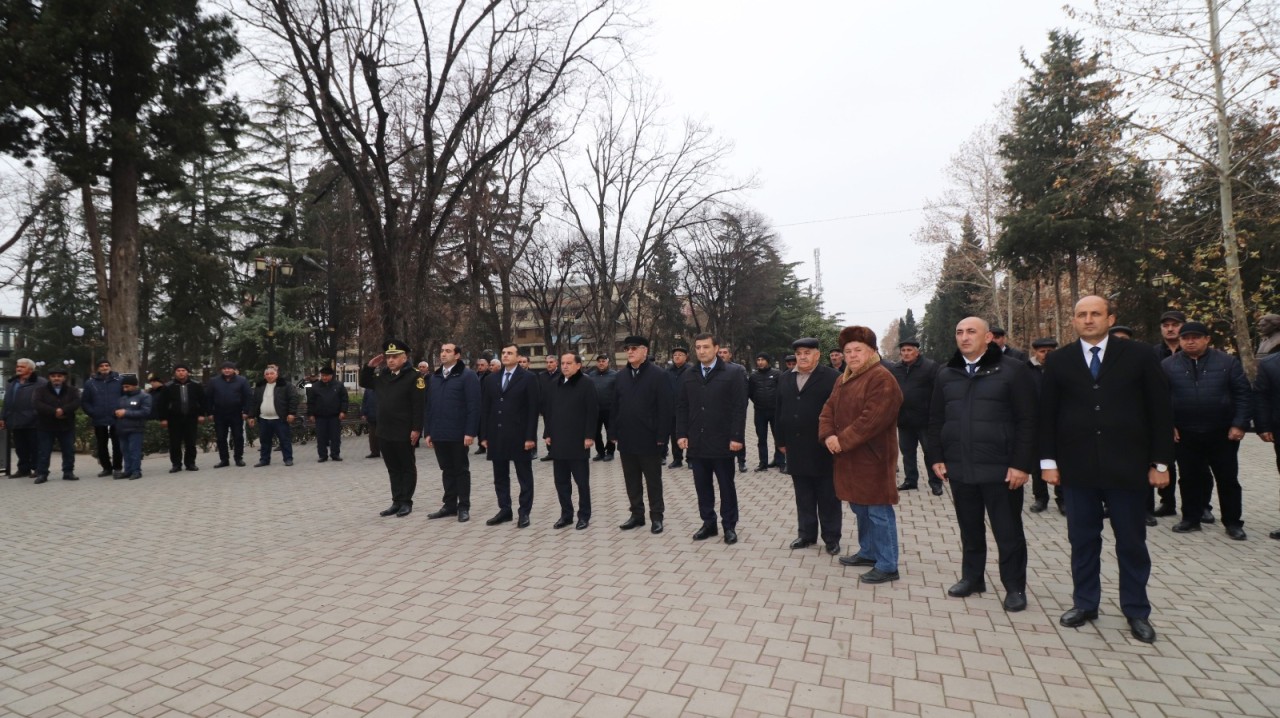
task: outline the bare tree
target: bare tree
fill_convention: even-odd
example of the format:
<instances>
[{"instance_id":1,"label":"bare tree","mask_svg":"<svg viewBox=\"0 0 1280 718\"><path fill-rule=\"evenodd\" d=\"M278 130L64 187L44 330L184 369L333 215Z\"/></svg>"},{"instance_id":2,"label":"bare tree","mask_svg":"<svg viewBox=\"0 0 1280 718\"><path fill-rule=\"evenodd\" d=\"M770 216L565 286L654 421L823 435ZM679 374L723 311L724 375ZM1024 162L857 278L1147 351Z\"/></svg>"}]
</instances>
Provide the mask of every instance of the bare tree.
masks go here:
<instances>
[{"instance_id":1,"label":"bare tree","mask_svg":"<svg viewBox=\"0 0 1280 718\"><path fill-rule=\"evenodd\" d=\"M337 0L244 0L251 11L247 19L276 42L262 46L258 59L263 66L296 83L325 149L351 185L365 225L383 333L404 335L412 343L429 335L433 313L414 311L414 295L430 281L438 247L450 228L450 219L477 179L505 155L531 124L553 113L577 76L599 72L620 47L626 19L611 0L593 0L581 8L569 0L456 0L448 13L421 0L370 0L360 3ZM467 152L467 138L477 141Z\"/></svg>"},{"instance_id":2,"label":"bare tree","mask_svg":"<svg viewBox=\"0 0 1280 718\"><path fill-rule=\"evenodd\" d=\"M752 212L728 212L692 228L687 239L677 245L685 267L683 278L686 294L694 310L692 319L696 330L715 333L730 346L734 346L754 328L753 323L757 318L770 316L769 310L776 302L777 282L770 279L781 264L777 236L762 217Z\"/></svg>"},{"instance_id":3,"label":"bare tree","mask_svg":"<svg viewBox=\"0 0 1280 718\"><path fill-rule=\"evenodd\" d=\"M1086 18L1103 31L1113 70L1126 82L1130 104L1124 110L1145 141L1171 149L1168 161L1199 165L1217 177L1224 267L1237 349L1248 374L1254 376L1256 364L1250 332L1252 322L1245 304L1240 262L1242 239L1237 235L1232 184L1240 180L1239 170L1253 160L1249 153L1235 152L1231 130L1231 118L1250 116L1276 118L1280 79L1280 54L1277 50L1278 12L1275 3L1252 0L1095 0L1095 10ZM1201 140L1206 127L1216 128L1216 147L1206 152Z\"/></svg>"},{"instance_id":4,"label":"bare tree","mask_svg":"<svg viewBox=\"0 0 1280 718\"><path fill-rule=\"evenodd\" d=\"M583 275L591 301L585 308L586 321L599 351L608 351L656 253L678 233L706 219L705 210L747 185L734 184L723 177L721 165L731 147L716 137L708 127L687 120L673 138L661 120L660 107L651 93L636 85L630 98L611 91L605 99L604 110L596 121L585 151L586 170L578 177L563 160L558 163L563 204L584 262Z\"/></svg>"},{"instance_id":5,"label":"bare tree","mask_svg":"<svg viewBox=\"0 0 1280 718\"><path fill-rule=\"evenodd\" d=\"M527 304L539 322L547 355L557 355L562 351L575 348L575 342L571 341L580 313L580 255L574 249L574 239L570 237L557 239L539 233L528 246L515 265L512 274L513 293Z\"/></svg>"}]
</instances>

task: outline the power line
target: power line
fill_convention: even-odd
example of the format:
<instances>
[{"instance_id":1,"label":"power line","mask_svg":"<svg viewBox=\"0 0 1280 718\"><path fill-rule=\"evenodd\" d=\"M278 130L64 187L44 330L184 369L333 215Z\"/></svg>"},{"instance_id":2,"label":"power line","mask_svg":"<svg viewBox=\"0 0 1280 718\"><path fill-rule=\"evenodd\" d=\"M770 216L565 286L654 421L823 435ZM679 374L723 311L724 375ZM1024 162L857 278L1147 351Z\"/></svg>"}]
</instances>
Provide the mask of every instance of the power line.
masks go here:
<instances>
[{"instance_id":1,"label":"power line","mask_svg":"<svg viewBox=\"0 0 1280 718\"><path fill-rule=\"evenodd\" d=\"M910 213L923 211L928 208L915 208L867 213L835 217L831 218L810 220L774 225L775 228L780 228L822 223L826 223L856 219Z\"/></svg>"}]
</instances>

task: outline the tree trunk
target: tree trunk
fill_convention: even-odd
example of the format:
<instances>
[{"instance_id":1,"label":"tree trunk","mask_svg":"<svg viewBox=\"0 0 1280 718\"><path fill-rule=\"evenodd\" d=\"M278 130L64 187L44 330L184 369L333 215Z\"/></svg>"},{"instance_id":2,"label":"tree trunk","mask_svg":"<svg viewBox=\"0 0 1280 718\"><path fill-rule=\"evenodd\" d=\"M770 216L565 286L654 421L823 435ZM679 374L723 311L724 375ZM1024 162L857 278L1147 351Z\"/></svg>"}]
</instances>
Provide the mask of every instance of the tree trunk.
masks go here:
<instances>
[{"instance_id":1,"label":"tree trunk","mask_svg":"<svg viewBox=\"0 0 1280 718\"><path fill-rule=\"evenodd\" d=\"M1041 292L1042 282L1038 276L1035 281L1032 321L1036 329L1035 334L1042 334L1044 330L1042 321Z\"/></svg>"},{"instance_id":2,"label":"tree trunk","mask_svg":"<svg viewBox=\"0 0 1280 718\"><path fill-rule=\"evenodd\" d=\"M1219 184L1223 251L1233 328L1238 353L1245 370L1251 380L1256 376L1256 361L1250 333L1250 322L1244 300L1233 205L1231 162L1232 146L1224 86L1217 0L1206 0L1210 24L1210 45L1213 64L1218 146L1217 179Z\"/></svg>"},{"instance_id":3,"label":"tree trunk","mask_svg":"<svg viewBox=\"0 0 1280 718\"><path fill-rule=\"evenodd\" d=\"M1055 309L1054 314L1054 335L1060 343L1064 341L1061 322L1062 316L1062 309L1060 279L1060 272L1055 268L1053 271L1053 282L1054 304Z\"/></svg>"},{"instance_id":4,"label":"tree trunk","mask_svg":"<svg viewBox=\"0 0 1280 718\"><path fill-rule=\"evenodd\" d=\"M1073 248L1069 253L1069 263L1068 267L1069 275L1069 284L1071 303L1072 307L1080 299L1079 274L1079 261L1078 252Z\"/></svg>"},{"instance_id":5,"label":"tree trunk","mask_svg":"<svg viewBox=\"0 0 1280 718\"><path fill-rule=\"evenodd\" d=\"M139 367L139 269L140 243L138 231L138 198L139 172L136 160L118 155L112 160L110 182L112 239L110 253L110 276L103 319L107 337L107 356L113 367L122 372L136 372Z\"/></svg>"}]
</instances>

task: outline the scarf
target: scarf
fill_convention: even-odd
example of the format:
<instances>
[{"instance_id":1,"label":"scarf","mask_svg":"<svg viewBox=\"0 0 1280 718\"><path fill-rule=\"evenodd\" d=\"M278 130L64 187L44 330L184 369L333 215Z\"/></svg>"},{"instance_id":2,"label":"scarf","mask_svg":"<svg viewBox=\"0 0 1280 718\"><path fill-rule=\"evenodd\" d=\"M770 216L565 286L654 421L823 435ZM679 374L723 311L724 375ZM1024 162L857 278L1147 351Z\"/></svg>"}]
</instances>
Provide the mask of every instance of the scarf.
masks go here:
<instances>
[{"instance_id":1,"label":"scarf","mask_svg":"<svg viewBox=\"0 0 1280 718\"><path fill-rule=\"evenodd\" d=\"M882 361L881 357L878 352L866 364L861 370L855 371L852 368L847 362L843 373L839 382L843 384L865 373L877 365Z\"/></svg>"}]
</instances>

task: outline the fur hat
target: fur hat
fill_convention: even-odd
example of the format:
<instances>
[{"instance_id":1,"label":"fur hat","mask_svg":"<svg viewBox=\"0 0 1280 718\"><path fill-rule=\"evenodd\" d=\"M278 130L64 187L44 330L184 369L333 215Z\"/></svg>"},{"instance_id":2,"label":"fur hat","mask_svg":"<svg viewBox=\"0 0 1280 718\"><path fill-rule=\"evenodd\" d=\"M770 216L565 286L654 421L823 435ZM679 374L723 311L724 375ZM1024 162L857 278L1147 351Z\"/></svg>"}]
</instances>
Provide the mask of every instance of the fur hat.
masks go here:
<instances>
[{"instance_id":1,"label":"fur hat","mask_svg":"<svg viewBox=\"0 0 1280 718\"><path fill-rule=\"evenodd\" d=\"M864 344L874 349L878 349L877 338L875 332L868 327L855 325L844 328L839 334L838 345L842 348L850 342L856 341Z\"/></svg>"}]
</instances>

